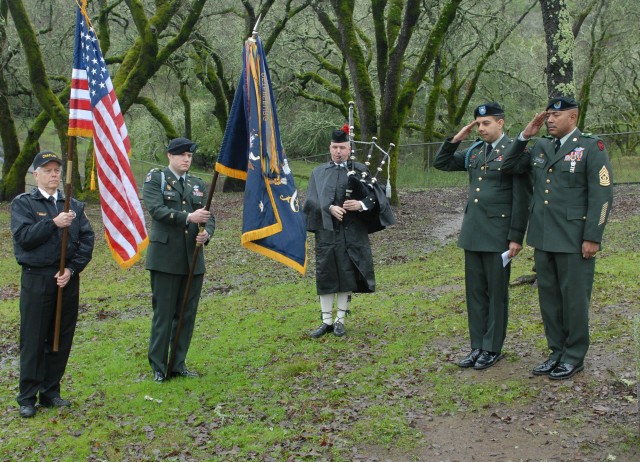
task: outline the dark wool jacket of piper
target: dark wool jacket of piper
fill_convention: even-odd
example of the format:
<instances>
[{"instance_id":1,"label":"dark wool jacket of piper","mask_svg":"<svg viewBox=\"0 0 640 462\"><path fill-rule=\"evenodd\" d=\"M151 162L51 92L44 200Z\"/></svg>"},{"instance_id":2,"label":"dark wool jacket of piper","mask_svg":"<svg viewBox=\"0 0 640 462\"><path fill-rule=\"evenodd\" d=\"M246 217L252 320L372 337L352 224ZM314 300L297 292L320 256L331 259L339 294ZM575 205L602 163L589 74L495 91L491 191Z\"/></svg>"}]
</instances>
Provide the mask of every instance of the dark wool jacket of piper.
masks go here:
<instances>
[{"instance_id":1,"label":"dark wool jacket of piper","mask_svg":"<svg viewBox=\"0 0 640 462\"><path fill-rule=\"evenodd\" d=\"M458 245L465 250L479 252L502 252L507 250L511 241L523 244L528 219L528 207L531 196L531 182L529 173L513 175L503 172L504 157L512 141L505 134L486 158L485 156L486 143L481 141L469 151L465 150L457 151L459 144L446 140L438 152L434 161L434 168L445 171L468 171L469 181L468 199L465 209Z\"/></svg>"},{"instance_id":2,"label":"dark wool jacket of piper","mask_svg":"<svg viewBox=\"0 0 640 462\"><path fill-rule=\"evenodd\" d=\"M55 225L53 220L58 214L51 203L47 201L36 187L30 192L19 195L11 202L11 230L14 240L14 253L19 264L39 268L50 267L54 273L59 269L63 230ZM76 273L80 273L90 261L92 256L95 234L85 213L85 204L71 197L69 208L77 214L68 229L68 235L65 266ZM63 211L65 199L63 192L58 191L57 210Z\"/></svg>"},{"instance_id":3,"label":"dark wool jacket of piper","mask_svg":"<svg viewBox=\"0 0 640 462\"><path fill-rule=\"evenodd\" d=\"M380 187L368 188L368 196L355 198L364 203L368 211L356 212L348 212L342 222L333 218L329 211L331 205L342 205L345 201L348 181L347 170L338 168L329 162L316 167L311 174L303 210L307 221L307 230L316 234L316 281L319 294L341 292L375 292L375 277L370 243L368 235L372 224L380 223L381 199L385 213L382 218L385 224L393 224L393 216L385 196L379 197L375 190ZM367 170L363 164L355 163L354 168L358 175ZM383 228L376 225L376 230Z\"/></svg>"}]
</instances>

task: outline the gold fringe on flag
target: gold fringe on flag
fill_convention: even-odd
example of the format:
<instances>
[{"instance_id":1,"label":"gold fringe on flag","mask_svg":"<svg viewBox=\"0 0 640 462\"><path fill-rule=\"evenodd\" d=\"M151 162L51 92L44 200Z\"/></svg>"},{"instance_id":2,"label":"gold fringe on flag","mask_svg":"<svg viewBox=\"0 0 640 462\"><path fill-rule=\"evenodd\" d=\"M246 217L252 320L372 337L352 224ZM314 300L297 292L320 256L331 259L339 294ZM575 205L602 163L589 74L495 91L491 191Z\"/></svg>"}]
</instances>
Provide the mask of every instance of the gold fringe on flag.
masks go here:
<instances>
[{"instance_id":1,"label":"gold fringe on flag","mask_svg":"<svg viewBox=\"0 0 640 462\"><path fill-rule=\"evenodd\" d=\"M96 190L95 171L95 153L94 151L92 158L92 165L90 179L90 188L91 192Z\"/></svg>"}]
</instances>

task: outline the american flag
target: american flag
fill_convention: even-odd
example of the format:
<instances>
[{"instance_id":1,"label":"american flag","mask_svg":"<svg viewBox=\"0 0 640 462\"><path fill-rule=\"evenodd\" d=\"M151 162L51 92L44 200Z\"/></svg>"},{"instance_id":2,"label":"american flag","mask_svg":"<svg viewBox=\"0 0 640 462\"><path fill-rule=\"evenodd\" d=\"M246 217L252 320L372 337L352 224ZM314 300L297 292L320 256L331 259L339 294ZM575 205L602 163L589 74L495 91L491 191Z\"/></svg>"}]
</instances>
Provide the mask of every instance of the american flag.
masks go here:
<instances>
[{"instance_id":1,"label":"american flag","mask_svg":"<svg viewBox=\"0 0 640 462\"><path fill-rule=\"evenodd\" d=\"M94 148L103 220L107 242L115 259L121 267L128 268L140 258L140 253L147 247L148 239L143 213L129 160L130 144L127 130L105 62L100 50L98 40L85 10L83 0L83 7L77 6L77 14L68 135L92 137L94 142Z\"/></svg>"}]
</instances>

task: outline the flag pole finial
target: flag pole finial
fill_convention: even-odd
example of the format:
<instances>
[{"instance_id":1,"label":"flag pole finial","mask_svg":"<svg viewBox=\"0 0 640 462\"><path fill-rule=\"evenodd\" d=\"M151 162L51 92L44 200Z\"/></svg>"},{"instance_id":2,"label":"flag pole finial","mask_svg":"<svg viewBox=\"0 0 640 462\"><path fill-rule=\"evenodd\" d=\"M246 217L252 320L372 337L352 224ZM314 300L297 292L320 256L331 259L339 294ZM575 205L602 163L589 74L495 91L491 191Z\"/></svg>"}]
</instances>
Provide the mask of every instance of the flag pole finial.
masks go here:
<instances>
[{"instance_id":1,"label":"flag pole finial","mask_svg":"<svg viewBox=\"0 0 640 462\"><path fill-rule=\"evenodd\" d=\"M261 18L261 16L259 15L254 26L252 33L252 37L254 40L257 39L258 35L258 28Z\"/></svg>"}]
</instances>

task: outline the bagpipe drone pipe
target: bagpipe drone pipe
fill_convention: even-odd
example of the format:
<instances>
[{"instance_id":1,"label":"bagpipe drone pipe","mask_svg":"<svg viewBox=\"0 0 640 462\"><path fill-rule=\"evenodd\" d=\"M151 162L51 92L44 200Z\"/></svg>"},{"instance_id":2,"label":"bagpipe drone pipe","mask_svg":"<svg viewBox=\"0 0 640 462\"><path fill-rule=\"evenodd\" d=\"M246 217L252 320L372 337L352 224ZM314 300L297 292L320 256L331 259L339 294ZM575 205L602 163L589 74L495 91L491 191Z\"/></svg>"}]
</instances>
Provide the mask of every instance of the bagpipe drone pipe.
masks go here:
<instances>
[{"instance_id":1,"label":"bagpipe drone pipe","mask_svg":"<svg viewBox=\"0 0 640 462\"><path fill-rule=\"evenodd\" d=\"M391 142L387 151L386 151L377 144L377 138L373 136L371 142L357 142L354 138L354 101L349 101L349 116L348 135L351 151L349 159L347 163L348 175L348 183L346 193L346 198L357 200L361 200L368 196L375 187L379 187L377 175L382 171L385 164L387 165L387 176L385 194L388 198L391 197L391 187L389 177L389 164L391 151L395 145ZM355 143L369 147L367 156L363 163L367 169L361 170L356 170ZM376 148L382 155L380 163L373 175L371 174L370 170L371 159Z\"/></svg>"}]
</instances>

